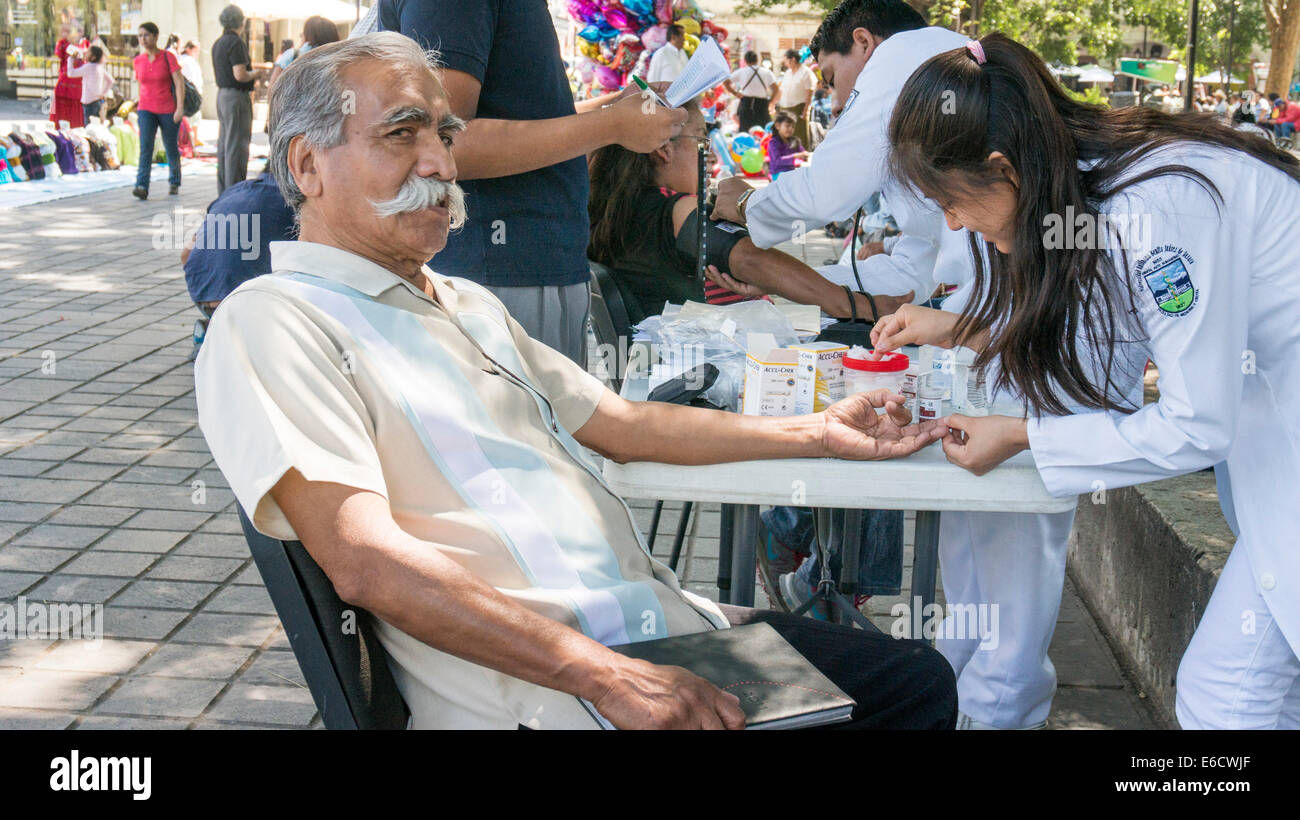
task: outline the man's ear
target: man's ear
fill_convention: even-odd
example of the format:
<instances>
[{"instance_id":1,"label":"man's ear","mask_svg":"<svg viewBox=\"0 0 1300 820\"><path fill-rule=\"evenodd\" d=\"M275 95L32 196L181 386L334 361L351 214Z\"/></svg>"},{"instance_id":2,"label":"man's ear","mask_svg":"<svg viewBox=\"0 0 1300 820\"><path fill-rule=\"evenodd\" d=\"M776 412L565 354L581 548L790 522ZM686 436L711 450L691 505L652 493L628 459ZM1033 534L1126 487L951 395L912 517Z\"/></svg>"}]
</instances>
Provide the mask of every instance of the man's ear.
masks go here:
<instances>
[{"instance_id":1,"label":"man's ear","mask_svg":"<svg viewBox=\"0 0 1300 820\"><path fill-rule=\"evenodd\" d=\"M1018 189L1020 185L1019 175L1005 155L998 151L992 151L986 160L990 168L999 173L1014 187Z\"/></svg>"},{"instance_id":2,"label":"man's ear","mask_svg":"<svg viewBox=\"0 0 1300 820\"><path fill-rule=\"evenodd\" d=\"M862 26L853 30L852 35L854 44L863 48L865 57L869 58L875 49L883 40L883 38L878 37Z\"/></svg>"},{"instance_id":3,"label":"man's ear","mask_svg":"<svg viewBox=\"0 0 1300 820\"><path fill-rule=\"evenodd\" d=\"M291 140L287 157L289 170L304 197L311 198L320 195L323 187L315 149L308 142L303 135L298 135Z\"/></svg>"}]
</instances>

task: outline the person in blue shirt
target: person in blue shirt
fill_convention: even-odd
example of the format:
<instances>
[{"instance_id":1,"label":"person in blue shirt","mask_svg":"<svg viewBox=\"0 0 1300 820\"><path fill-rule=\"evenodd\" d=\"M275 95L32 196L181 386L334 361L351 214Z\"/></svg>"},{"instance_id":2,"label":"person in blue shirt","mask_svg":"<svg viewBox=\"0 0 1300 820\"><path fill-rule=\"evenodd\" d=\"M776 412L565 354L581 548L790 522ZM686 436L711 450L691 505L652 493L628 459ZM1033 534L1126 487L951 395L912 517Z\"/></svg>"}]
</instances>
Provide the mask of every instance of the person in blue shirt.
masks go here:
<instances>
[{"instance_id":1,"label":"person in blue shirt","mask_svg":"<svg viewBox=\"0 0 1300 820\"><path fill-rule=\"evenodd\" d=\"M269 242L293 240L296 230L292 211L285 201L272 174L268 170L257 177L228 187L211 203L203 222L181 252L188 292L203 316L195 322L193 358L201 345L209 320L219 303L245 281L271 271Z\"/></svg>"},{"instance_id":2,"label":"person in blue shirt","mask_svg":"<svg viewBox=\"0 0 1300 820\"><path fill-rule=\"evenodd\" d=\"M575 104L546 1L534 0L380 0L378 21L384 30L397 31L440 53L443 68L441 79L453 113L469 124L453 151L468 210L466 225L451 235L435 266L440 274L467 278L487 286L531 335L582 365L585 361L590 276L585 253L589 241L587 153L615 143L642 154L664 146L681 131L687 112L647 106L632 94L621 100L613 93Z\"/></svg>"}]
</instances>

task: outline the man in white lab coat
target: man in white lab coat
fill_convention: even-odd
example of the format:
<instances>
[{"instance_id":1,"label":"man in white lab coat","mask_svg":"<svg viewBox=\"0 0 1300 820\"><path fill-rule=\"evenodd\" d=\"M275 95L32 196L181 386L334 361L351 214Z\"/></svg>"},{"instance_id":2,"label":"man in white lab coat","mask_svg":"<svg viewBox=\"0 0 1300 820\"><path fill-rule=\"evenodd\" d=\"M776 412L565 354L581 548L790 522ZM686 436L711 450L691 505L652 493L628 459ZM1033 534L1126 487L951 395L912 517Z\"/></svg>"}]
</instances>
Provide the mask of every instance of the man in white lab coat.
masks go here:
<instances>
[{"instance_id":1,"label":"man in white lab coat","mask_svg":"<svg viewBox=\"0 0 1300 820\"><path fill-rule=\"evenodd\" d=\"M683 49L685 42L685 29L680 25L671 25L668 32L668 42L652 54L647 73L646 81L650 83L663 82L672 83L680 75L688 61L688 56Z\"/></svg>"},{"instance_id":2,"label":"man in white lab coat","mask_svg":"<svg viewBox=\"0 0 1300 820\"><path fill-rule=\"evenodd\" d=\"M922 17L901 0L845 0L825 18L810 47L833 94L837 120L807 166L786 173L765 188L755 190L739 178L721 181L714 217L745 223L756 246L770 247L851 215L876 191L885 193L902 234L890 253L879 253L857 263L858 272L867 291L890 294L913 292L918 303L928 300L938 283L969 285L974 275L966 231L949 232L938 204L900 187L888 170L888 124L902 85L921 64L934 55L966 45L967 36L925 24ZM983 649L976 642L939 639L935 644L957 671L961 728L1034 728L1045 724L1056 685L1056 673L1047 655L1059 609L1064 579L1066 548L1074 513L1036 514L947 512L942 515L939 548L945 596L950 603L998 604L1001 633L997 648ZM821 270L836 282L853 283L851 272ZM972 296L965 287L950 299L956 309Z\"/></svg>"}]
</instances>

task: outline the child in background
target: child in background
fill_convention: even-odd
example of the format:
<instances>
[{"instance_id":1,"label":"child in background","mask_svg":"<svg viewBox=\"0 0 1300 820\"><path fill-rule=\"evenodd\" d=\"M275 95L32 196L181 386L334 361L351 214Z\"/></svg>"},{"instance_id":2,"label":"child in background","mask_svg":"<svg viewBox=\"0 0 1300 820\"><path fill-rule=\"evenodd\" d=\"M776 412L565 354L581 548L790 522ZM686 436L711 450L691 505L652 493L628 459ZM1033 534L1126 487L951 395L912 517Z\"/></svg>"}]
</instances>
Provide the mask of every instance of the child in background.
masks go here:
<instances>
[{"instance_id":1,"label":"child in background","mask_svg":"<svg viewBox=\"0 0 1300 820\"><path fill-rule=\"evenodd\" d=\"M773 134L768 146L768 161L772 178L776 179L780 173L791 170L808 158L809 153L794 135L796 124L792 115L779 111L774 121Z\"/></svg>"},{"instance_id":2,"label":"child in background","mask_svg":"<svg viewBox=\"0 0 1300 820\"><path fill-rule=\"evenodd\" d=\"M113 81L104 62L104 52L98 45L91 45L85 56L86 61L80 65L74 65L74 60L82 55L80 49L69 48L70 55L67 61L67 73L69 77L81 78L81 102L85 122L89 124L91 116L102 117L104 98L113 85Z\"/></svg>"}]
</instances>

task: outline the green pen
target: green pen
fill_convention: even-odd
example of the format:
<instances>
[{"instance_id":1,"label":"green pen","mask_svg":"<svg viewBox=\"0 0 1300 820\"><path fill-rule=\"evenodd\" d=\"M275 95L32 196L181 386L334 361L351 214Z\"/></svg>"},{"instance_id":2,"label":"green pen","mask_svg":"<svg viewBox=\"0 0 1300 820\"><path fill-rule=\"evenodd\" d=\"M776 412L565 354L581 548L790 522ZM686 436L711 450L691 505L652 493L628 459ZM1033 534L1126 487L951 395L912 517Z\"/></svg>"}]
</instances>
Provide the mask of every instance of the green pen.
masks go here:
<instances>
[{"instance_id":1,"label":"green pen","mask_svg":"<svg viewBox=\"0 0 1300 820\"><path fill-rule=\"evenodd\" d=\"M672 107L640 77L636 75L632 75L633 80L643 92L647 91L652 94L657 102L664 107L671 109Z\"/></svg>"}]
</instances>

